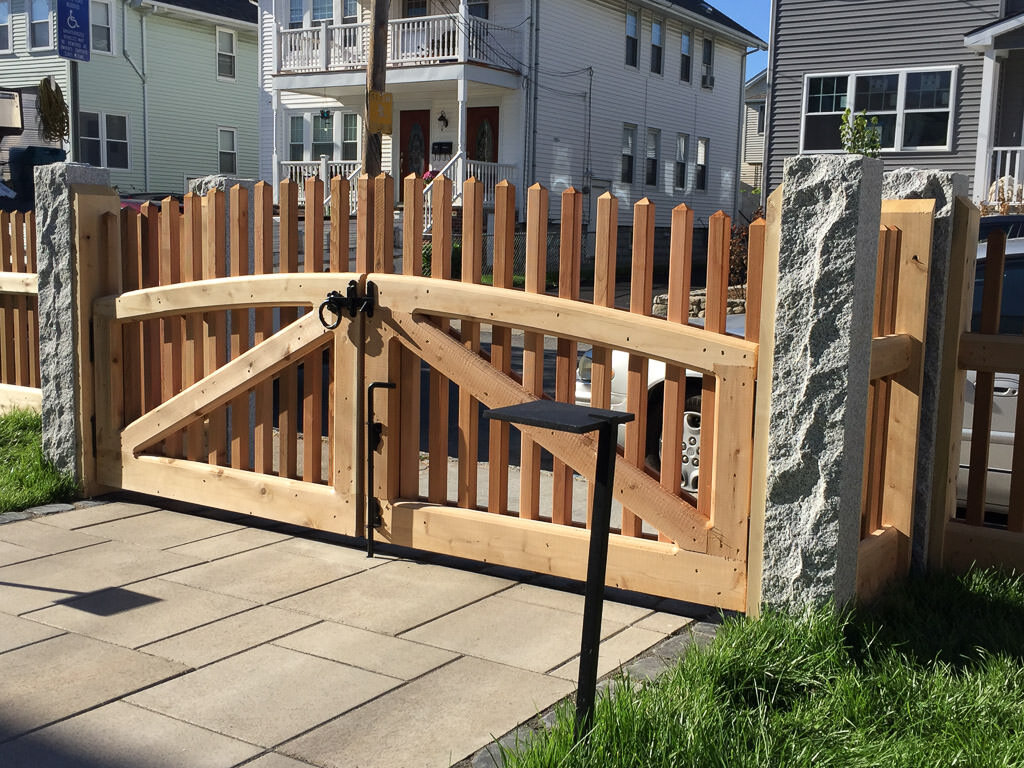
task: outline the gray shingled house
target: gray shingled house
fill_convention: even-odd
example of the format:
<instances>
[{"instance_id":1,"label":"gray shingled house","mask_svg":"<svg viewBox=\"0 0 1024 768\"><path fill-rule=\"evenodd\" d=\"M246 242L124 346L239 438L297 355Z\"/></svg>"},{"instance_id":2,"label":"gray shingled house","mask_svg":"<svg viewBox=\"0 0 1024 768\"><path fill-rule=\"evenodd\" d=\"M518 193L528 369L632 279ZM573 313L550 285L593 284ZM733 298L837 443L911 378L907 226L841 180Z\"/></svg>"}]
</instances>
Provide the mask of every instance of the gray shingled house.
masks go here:
<instances>
[{"instance_id":1,"label":"gray shingled house","mask_svg":"<svg viewBox=\"0 0 1024 768\"><path fill-rule=\"evenodd\" d=\"M842 151L838 126L845 107L877 117L886 169L909 165L962 172L972 177L972 196L978 202L998 202L998 198L1024 200L1024 0L973 0L969 3L934 0L773 0L769 72L769 133L766 154L767 190L779 185L784 157L798 154Z\"/></svg>"}]
</instances>

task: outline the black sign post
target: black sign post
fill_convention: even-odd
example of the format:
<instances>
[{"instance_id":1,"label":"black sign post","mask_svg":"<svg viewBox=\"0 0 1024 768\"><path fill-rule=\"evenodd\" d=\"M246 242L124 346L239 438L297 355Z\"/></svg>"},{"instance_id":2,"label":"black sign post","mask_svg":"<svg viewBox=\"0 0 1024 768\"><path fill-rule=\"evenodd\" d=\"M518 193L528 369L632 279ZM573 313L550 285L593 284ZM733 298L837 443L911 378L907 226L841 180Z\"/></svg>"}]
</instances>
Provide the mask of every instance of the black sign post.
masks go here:
<instances>
[{"instance_id":1,"label":"black sign post","mask_svg":"<svg viewBox=\"0 0 1024 768\"><path fill-rule=\"evenodd\" d=\"M579 434L598 431L598 445L591 527L576 705L575 736L578 741L588 732L592 722L595 701L601 624L602 619L612 495L615 465L617 426L634 420L634 414L546 400L538 400L486 411L483 415L489 419Z\"/></svg>"}]
</instances>

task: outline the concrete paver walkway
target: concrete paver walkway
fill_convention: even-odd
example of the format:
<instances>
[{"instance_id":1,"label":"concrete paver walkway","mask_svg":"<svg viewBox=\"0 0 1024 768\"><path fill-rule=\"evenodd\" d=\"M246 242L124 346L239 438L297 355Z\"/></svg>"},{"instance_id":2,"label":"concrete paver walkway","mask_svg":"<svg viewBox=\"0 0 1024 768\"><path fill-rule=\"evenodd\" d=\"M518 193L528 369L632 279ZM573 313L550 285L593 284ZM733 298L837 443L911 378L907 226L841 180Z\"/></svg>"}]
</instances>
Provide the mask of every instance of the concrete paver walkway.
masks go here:
<instances>
[{"instance_id":1,"label":"concrete paver walkway","mask_svg":"<svg viewBox=\"0 0 1024 768\"><path fill-rule=\"evenodd\" d=\"M301 766L448 766L463 759L574 691L583 597L516 580L508 570L470 571L383 555L368 560L363 550L312 537L313 532L228 515L186 514L139 504L116 502L0 525L0 765L146 768L159 766L283 768ZM608 672L687 625L687 617L609 601L604 610L601 674Z\"/></svg>"}]
</instances>

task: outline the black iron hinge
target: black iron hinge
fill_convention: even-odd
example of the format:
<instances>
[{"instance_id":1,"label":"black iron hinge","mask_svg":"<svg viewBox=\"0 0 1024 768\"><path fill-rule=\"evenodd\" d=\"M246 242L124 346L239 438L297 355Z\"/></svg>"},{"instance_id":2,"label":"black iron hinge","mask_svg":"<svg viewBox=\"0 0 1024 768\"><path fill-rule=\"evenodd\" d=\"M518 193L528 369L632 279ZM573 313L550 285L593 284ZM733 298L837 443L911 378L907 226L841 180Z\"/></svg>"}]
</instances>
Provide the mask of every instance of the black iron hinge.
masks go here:
<instances>
[{"instance_id":1,"label":"black iron hinge","mask_svg":"<svg viewBox=\"0 0 1024 768\"><path fill-rule=\"evenodd\" d=\"M372 318L374 307L374 301L372 293L360 294L359 285L356 280L351 280L348 284L345 295L338 291L331 291L319 308L319 319L326 329L332 330L339 325L343 311L353 318L360 312ZM325 310L329 310L335 316L333 321L329 321L325 314Z\"/></svg>"}]
</instances>

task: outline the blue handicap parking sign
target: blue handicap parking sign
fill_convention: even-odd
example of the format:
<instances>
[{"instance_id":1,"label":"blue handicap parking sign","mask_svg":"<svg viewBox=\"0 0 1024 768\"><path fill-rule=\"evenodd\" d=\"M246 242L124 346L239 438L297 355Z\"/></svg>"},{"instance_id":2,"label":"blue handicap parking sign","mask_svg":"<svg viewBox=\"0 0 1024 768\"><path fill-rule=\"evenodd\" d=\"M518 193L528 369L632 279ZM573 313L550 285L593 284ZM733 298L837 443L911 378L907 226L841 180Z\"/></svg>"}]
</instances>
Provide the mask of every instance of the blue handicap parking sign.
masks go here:
<instances>
[{"instance_id":1,"label":"blue handicap parking sign","mask_svg":"<svg viewBox=\"0 0 1024 768\"><path fill-rule=\"evenodd\" d=\"M86 62L90 61L90 31L89 0L57 0L57 39L58 55L64 58Z\"/></svg>"}]
</instances>

